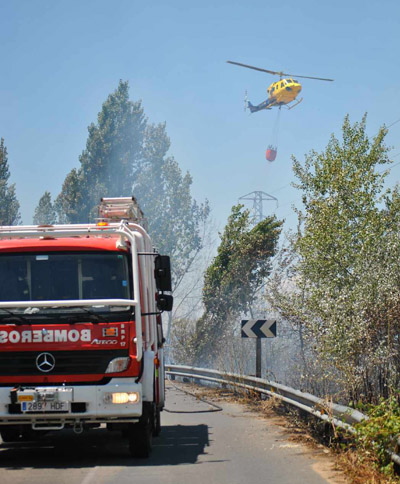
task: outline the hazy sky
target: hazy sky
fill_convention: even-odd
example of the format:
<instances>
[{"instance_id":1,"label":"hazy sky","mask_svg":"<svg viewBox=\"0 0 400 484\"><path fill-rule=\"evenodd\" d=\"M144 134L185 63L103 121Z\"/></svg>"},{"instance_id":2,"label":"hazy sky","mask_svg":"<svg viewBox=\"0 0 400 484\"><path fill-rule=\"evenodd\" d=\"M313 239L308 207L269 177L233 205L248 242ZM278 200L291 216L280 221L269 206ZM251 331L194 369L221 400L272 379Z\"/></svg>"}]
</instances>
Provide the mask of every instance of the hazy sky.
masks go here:
<instances>
[{"instance_id":1,"label":"hazy sky","mask_svg":"<svg viewBox=\"0 0 400 484\"><path fill-rule=\"evenodd\" d=\"M31 223L33 212L41 195L48 189L56 197L67 173L79 164L78 158L86 143L88 125L94 121L107 95L117 87L119 79L129 80L132 100L141 99L150 122L167 122L167 130L172 142L170 152L193 177L193 194L200 201L208 197L217 224L222 228L231 207L241 195L258 189L279 197L279 208L272 202L265 204L265 210L286 218L288 227L295 225L291 204L299 205L299 193L289 185L293 179L290 156L294 155L301 160L310 149L323 150L332 132L338 133L346 112L354 122L368 111L368 131L372 136L382 123L390 124L400 118L399 0L375 2L340 0L333 2L311 1L191 1L81 0L0 0L0 137L4 137L8 149L12 181L16 183L24 223ZM250 115L242 110L245 89L252 103L259 103L265 98L268 85L276 79L269 75L226 64L227 59L296 74L334 78L334 83L304 80L302 94L304 101L292 111L282 109L277 160L270 164L265 159L265 149L270 142L278 111L266 111ZM400 152L399 123L390 130L387 142L394 147L393 156ZM400 164L391 171L389 183L394 185L400 177Z\"/></svg>"}]
</instances>

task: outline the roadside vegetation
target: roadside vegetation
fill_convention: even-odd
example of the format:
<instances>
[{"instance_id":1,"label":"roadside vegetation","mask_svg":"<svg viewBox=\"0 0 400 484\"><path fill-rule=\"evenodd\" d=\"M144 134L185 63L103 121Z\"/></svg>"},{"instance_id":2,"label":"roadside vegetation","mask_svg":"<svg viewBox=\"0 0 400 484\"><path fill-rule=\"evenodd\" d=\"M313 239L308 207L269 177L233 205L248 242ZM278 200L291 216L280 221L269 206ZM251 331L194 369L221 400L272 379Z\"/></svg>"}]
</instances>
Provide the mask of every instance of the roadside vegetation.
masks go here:
<instances>
[{"instance_id":1,"label":"roadside vegetation","mask_svg":"<svg viewBox=\"0 0 400 484\"><path fill-rule=\"evenodd\" d=\"M387 475L392 475L393 467L388 450L395 451L400 430L399 396L400 370L400 237L400 196L398 187L390 189L384 185L391 161L385 141L387 130L383 126L371 140L366 134L366 115L360 122L351 123L347 116L344 120L341 139L332 136L325 150L319 153L313 151L307 155L304 164L293 158L293 169L297 181L295 185L302 193L303 207L297 210L299 223L297 232L293 234L268 289L267 298L269 303L301 338L298 369L302 388L360 409L369 414L369 420L357 425L356 441L360 462L366 458Z\"/></svg>"},{"instance_id":2,"label":"roadside vegetation","mask_svg":"<svg viewBox=\"0 0 400 484\"><path fill-rule=\"evenodd\" d=\"M205 271L202 295L203 313L197 320L181 320L175 325L172 337L173 355L176 362L213 367L221 366L221 359L233 364L233 368L223 368L233 370L235 366L230 350L240 331L238 322L242 313L254 317L254 307L260 292L272 270L272 259L275 254L283 223L271 215L255 225L249 210L245 210L241 204L233 206L226 226L220 238L217 254Z\"/></svg>"},{"instance_id":3,"label":"roadside vegetation","mask_svg":"<svg viewBox=\"0 0 400 484\"><path fill-rule=\"evenodd\" d=\"M399 275L400 257L400 198L398 188L388 189L384 184L389 163L388 148L384 143L386 129L382 127L371 141L366 134L366 117L359 123L351 124L347 116L342 127L342 141L332 135L327 147L322 153L310 152L303 164L293 158L293 168L297 181L296 186L303 194L303 209L298 209L299 227L286 251L286 259L275 274L274 282L269 285L268 301L285 319L301 330L304 341L304 373L307 373L307 361L311 358L321 364L325 371L325 377L339 383L341 398L346 401L375 403L382 397L388 398L398 388L400 375L399 331L400 327L400 280Z\"/></svg>"},{"instance_id":4,"label":"roadside vegetation","mask_svg":"<svg viewBox=\"0 0 400 484\"><path fill-rule=\"evenodd\" d=\"M395 479L388 449L395 451L400 430L399 395L400 371L400 192L398 187L388 189L385 182L391 162L385 139L387 131L384 126L371 139L367 134L366 116L353 124L347 115L343 123L340 137L332 136L323 152L310 151L303 163L293 157L295 187L302 193L302 207L294 207L298 215L298 229L286 236L285 243L277 251L277 243L282 224L272 217L265 219L262 231L240 205L234 208L222 235L217 255L205 272L203 294L204 314L194 321L181 321L175 326L173 336L175 361L251 374L254 362L254 348L240 340L240 319L273 313L279 318L279 338L267 343L267 367L263 369L265 376L319 396L360 409L369 415L369 420L358 426L356 439L350 439L347 454L350 463L371 469L371 482L385 482L382 477L373 477L374 467L378 476L386 476L387 482Z\"/></svg>"}]
</instances>

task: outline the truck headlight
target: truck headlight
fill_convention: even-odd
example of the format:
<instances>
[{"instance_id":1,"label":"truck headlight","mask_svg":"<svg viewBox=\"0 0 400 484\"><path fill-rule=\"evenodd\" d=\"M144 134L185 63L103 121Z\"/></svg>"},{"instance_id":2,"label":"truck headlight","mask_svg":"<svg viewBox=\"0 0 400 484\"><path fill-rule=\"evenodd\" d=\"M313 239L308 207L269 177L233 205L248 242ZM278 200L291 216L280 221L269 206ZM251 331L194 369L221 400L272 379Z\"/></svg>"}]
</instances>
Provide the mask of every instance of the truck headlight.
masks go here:
<instances>
[{"instance_id":1,"label":"truck headlight","mask_svg":"<svg viewBox=\"0 0 400 484\"><path fill-rule=\"evenodd\" d=\"M128 357L120 357L112 360L109 363L105 373L115 373L122 372L126 370L129 364L130 358Z\"/></svg>"},{"instance_id":2,"label":"truck headlight","mask_svg":"<svg viewBox=\"0 0 400 484\"><path fill-rule=\"evenodd\" d=\"M118 392L114 393L105 393L104 396L104 402L107 404L121 404L138 403L140 399L140 394L137 392Z\"/></svg>"}]
</instances>

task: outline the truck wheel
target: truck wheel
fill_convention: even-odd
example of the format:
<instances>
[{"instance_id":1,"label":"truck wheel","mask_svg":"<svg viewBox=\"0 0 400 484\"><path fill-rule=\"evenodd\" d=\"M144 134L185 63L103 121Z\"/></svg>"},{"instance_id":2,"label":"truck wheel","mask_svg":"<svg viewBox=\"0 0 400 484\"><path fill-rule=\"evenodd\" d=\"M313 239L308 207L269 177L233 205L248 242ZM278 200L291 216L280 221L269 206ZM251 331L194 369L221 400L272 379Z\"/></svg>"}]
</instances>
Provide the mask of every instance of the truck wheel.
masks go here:
<instances>
[{"instance_id":1,"label":"truck wheel","mask_svg":"<svg viewBox=\"0 0 400 484\"><path fill-rule=\"evenodd\" d=\"M20 440L21 430L19 427L11 426L2 426L0 429L0 433L2 441L5 443L14 442Z\"/></svg>"},{"instance_id":2,"label":"truck wheel","mask_svg":"<svg viewBox=\"0 0 400 484\"><path fill-rule=\"evenodd\" d=\"M139 422L130 426L129 431L129 449L132 456L136 458L149 458L152 448L153 421L154 417L153 416L154 412L152 403L145 402L143 406L143 414Z\"/></svg>"},{"instance_id":3,"label":"truck wheel","mask_svg":"<svg viewBox=\"0 0 400 484\"><path fill-rule=\"evenodd\" d=\"M161 431L161 409L156 407L154 424L153 435L155 437L159 435Z\"/></svg>"}]
</instances>

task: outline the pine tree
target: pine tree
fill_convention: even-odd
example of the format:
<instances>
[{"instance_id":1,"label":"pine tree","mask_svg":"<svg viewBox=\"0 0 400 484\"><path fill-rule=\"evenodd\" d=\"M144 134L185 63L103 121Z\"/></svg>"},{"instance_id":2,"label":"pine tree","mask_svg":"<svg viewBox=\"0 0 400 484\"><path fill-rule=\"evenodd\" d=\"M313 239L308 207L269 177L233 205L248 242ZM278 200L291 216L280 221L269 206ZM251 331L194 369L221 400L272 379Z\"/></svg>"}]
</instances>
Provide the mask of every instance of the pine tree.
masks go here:
<instances>
[{"instance_id":1,"label":"pine tree","mask_svg":"<svg viewBox=\"0 0 400 484\"><path fill-rule=\"evenodd\" d=\"M137 198L148 220L149 231L157 248L163 253L169 254L172 258L173 276L173 285L176 290L202 247L202 229L209 216L209 209L208 202L198 205L191 195L192 178L189 173L183 174L175 158L166 156L170 146L170 140L166 132L165 122L157 125L148 125L145 134L145 141L142 165L133 184L133 192Z\"/></svg>"},{"instance_id":2,"label":"pine tree","mask_svg":"<svg viewBox=\"0 0 400 484\"><path fill-rule=\"evenodd\" d=\"M36 225L45 225L54 224L56 221L56 213L53 205L51 200L51 196L50 192L46 191L40 199L37 208L36 206L33 222Z\"/></svg>"},{"instance_id":3,"label":"pine tree","mask_svg":"<svg viewBox=\"0 0 400 484\"><path fill-rule=\"evenodd\" d=\"M56 204L60 219L70 222L87 222L97 215L96 208L101 197L124 196L130 196L132 192L132 185L135 173L140 165L142 155L143 139L146 122L140 102L133 102L129 100L129 89L128 82L120 81L117 90L109 95L102 107L96 124L92 123L88 128L89 134L85 149L80 156L80 169L72 170L65 180L61 193L57 199Z\"/></svg>"},{"instance_id":4,"label":"pine tree","mask_svg":"<svg viewBox=\"0 0 400 484\"><path fill-rule=\"evenodd\" d=\"M0 225L17 225L20 221L20 206L16 196L15 184L8 185L8 183L10 176L7 151L3 137L0 141Z\"/></svg>"}]
</instances>

